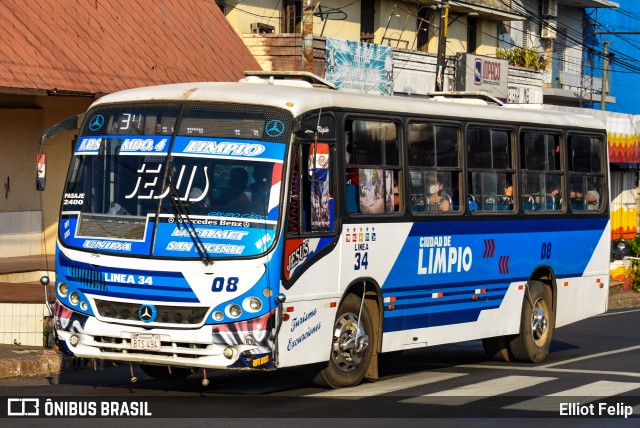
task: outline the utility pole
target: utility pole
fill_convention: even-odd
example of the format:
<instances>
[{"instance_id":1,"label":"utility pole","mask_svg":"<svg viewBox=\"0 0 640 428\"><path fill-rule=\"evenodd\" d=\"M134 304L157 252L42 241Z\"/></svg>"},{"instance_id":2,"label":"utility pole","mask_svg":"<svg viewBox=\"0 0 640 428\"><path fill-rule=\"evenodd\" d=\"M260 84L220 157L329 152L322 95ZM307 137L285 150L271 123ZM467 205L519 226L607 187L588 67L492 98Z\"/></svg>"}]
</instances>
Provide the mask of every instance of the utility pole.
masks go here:
<instances>
[{"instance_id":1,"label":"utility pole","mask_svg":"<svg viewBox=\"0 0 640 428\"><path fill-rule=\"evenodd\" d=\"M440 7L441 13L439 29L438 49L437 56L435 89L438 93L444 90L444 73L446 66L446 44L448 33L448 22L449 0L441 0Z\"/></svg>"},{"instance_id":2,"label":"utility pole","mask_svg":"<svg viewBox=\"0 0 640 428\"><path fill-rule=\"evenodd\" d=\"M608 69L609 63L609 59L608 48L609 42L604 41L603 54L602 84L601 87L601 110L605 110L606 86L606 76ZM636 35L640 34L640 31L599 31L597 32L593 32L594 35L617 35L621 34L628 35Z\"/></svg>"},{"instance_id":3,"label":"utility pole","mask_svg":"<svg viewBox=\"0 0 640 428\"><path fill-rule=\"evenodd\" d=\"M313 0L306 0L304 3L303 16L304 14L302 29L302 42L303 46L302 65L302 70L306 72L313 72L313 17L314 9Z\"/></svg>"},{"instance_id":4,"label":"utility pole","mask_svg":"<svg viewBox=\"0 0 640 428\"><path fill-rule=\"evenodd\" d=\"M607 78L607 72L609 64L608 55L608 48L609 42L605 41L603 43L604 47L603 48L603 67L602 71L601 94L601 110L603 111L605 110L606 102Z\"/></svg>"}]
</instances>

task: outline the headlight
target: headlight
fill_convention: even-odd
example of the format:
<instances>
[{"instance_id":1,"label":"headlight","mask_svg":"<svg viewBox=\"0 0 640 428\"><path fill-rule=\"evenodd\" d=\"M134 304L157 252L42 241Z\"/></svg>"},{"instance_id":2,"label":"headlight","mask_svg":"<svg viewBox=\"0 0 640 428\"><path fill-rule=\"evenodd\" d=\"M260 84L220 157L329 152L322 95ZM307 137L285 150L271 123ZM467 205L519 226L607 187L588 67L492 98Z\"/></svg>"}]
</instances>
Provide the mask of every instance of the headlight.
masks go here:
<instances>
[{"instance_id":1,"label":"headlight","mask_svg":"<svg viewBox=\"0 0 640 428\"><path fill-rule=\"evenodd\" d=\"M261 309L262 307L262 303L258 298L252 297L249 301L249 305L251 309L257 311Z\"/></svg>"},{"instance_id":2,"label":"headlight","mask_svg":"<svg viewBox=\"0 0 640 428\"><path fill-rule=\"evenodd\" d=\"M224 318L224 314L222 312L218 311L217 311L213 313L213 319L217 321L222 321Z\"/></svg>"},{"instance_id":3,"label":"headlight","mask_svg":"<svg viewBox=\"0 0 640 428\"><path fill-rule=\"evenodd\" d=\"M73 305L77 305L79 303L80 299L80 298L77 292L73 291L69 296L69 300Z\"/></svg>"},{"instance_id":4,"label":"headlight","mask_svg":"<svg viewBox=\"0 0 640 428\"><path fill-rule=\"evenodd\" d=\"M262 302L259 298L255 297L251 296L253 297L249 297L244 300L242 305L244 309L245 310L251 312L255 312L259 311L262 307Z\"/></svg>"},{"instance_id":5,"label":"headlight","mask_svg":"<svg viewBox=\"0 0 640 428\"><path fill-rule=\"evenodd\" d=\"M63 297L66 297L68 293L68 287L65 282L61 282L58 286L58 290L59 294Z\"/></svg>"},{"instance_id":6,"label":"headlight","mask_svg":"<svg viewBox=\"0 0 640 428\"><path fill-rule=\"evenodd\" d=\"M240 306L236 304L231 304L233 305L228 306L227 311L228 309L228 315L233 318L238 318L242 314L242 310Z\"/></svg>"}]
</instances>

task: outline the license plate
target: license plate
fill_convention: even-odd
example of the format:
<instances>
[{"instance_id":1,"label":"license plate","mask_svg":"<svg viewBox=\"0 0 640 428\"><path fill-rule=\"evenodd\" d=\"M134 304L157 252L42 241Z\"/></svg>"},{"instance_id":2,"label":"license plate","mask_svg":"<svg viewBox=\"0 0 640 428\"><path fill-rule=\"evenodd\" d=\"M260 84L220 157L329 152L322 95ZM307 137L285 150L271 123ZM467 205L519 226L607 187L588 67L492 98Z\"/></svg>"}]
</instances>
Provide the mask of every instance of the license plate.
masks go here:
<instances>
[{"instance_id":1,"label":"license plate","mask_svg":"<svg viewBox=\"0 0 640 428\"><path fill-rule=\"evenodd\" d=\"M161 344L160 335L148 334L137 334L133 333L131 337L131 345L132 349L137 350L160 350Z\"/></svg>"}]
</instances>

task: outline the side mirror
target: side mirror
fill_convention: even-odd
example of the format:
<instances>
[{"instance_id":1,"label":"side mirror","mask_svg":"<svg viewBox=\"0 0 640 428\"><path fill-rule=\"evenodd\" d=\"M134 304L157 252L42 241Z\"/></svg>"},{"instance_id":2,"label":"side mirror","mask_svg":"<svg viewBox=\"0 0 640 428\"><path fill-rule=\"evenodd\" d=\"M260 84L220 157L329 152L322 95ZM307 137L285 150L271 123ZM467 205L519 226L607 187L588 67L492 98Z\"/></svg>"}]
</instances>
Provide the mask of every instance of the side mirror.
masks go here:
<instances>
[{"instance_id":1,"label":"side mirror","mask_svg":"<svg viewBox=\"0 0 640 428\"><path fill-rule=\"evenodd\" d=\"M36 162L37 166L36 171L36 191L44 191L46 183L46 153L38 153L36 156Z\"/></svg>"}]
</instances>

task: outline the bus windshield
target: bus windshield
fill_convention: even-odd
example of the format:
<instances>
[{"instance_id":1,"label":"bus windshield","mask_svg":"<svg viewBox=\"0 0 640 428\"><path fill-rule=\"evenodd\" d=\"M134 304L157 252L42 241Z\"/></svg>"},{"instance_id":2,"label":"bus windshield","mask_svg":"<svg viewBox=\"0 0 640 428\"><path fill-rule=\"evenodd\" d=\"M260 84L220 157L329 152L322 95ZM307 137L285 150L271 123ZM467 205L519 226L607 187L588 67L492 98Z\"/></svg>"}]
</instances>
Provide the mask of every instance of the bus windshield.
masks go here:
<instances>
[{"instance_id":1,"label":"bus windshield","mask_svg":"<svg viewBox=\"0 0 640 428\"><path fill-rule=\"evenodd\" d=\"M176 110L141 110L95 112L87 118L89 130L79 137L64 192L62 215L68 218L68 232L60 232L66 244L100 251L181 258L198 256L202 251L209 257L257 256L269 248L275 232L285 144L261 140L266 120L259 114L237 114L235 122L228 119L235 115L227 113L225 117L216 112L183 112L180 122ZM91 121L97 121L95 128L102 132L92 132Z\"/></svg>"}]
</instances>

